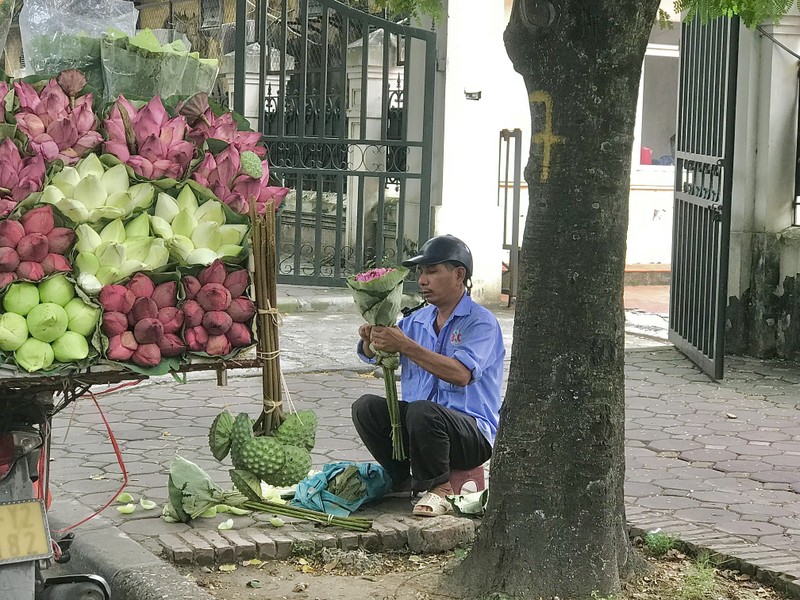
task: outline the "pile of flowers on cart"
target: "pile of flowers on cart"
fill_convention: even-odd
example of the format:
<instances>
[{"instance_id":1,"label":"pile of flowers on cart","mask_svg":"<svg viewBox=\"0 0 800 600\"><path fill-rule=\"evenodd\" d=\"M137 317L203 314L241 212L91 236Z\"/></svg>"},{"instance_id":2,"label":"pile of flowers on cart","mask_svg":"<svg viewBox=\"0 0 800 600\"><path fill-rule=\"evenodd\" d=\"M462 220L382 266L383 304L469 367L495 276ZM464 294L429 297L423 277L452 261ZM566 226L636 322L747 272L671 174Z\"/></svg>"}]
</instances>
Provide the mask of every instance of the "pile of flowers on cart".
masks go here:
<instances>
[{"instance_id":1,"label":"pile of flowers on cart","mask_svg":"<svg viewBox=\"0 0 800 600\"><path fill-rule=\"evenodd\" d=\"M253 318L257 310L251 296L248 267L251 215L277 210L289 190L271 184L260 133L247 131L233 114L209 103L207 93L166 101L157 95L146 102L130 101L122 94L107 104L90 92L83 72L71 68L50 79L0 80L0 358L3 368L52 374L110 361L147 374L166 373L197 357L231 357L253 344Z\"/></svg>"}]
</instances>

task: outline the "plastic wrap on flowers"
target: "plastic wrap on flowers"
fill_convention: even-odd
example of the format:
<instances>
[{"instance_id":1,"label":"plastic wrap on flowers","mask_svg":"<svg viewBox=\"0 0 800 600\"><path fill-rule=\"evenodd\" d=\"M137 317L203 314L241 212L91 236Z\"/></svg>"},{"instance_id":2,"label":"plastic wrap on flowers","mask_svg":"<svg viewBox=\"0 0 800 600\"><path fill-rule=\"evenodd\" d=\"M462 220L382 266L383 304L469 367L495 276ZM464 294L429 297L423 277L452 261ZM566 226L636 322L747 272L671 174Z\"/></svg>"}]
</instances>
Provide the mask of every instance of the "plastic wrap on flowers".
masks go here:
<instances>
[{"instance_id":1,"label":"plastic wrap on flowers","mask_svg":"<svg viewBox=\"0 0 800 600\"><path fill-rule=\"evenodd\" d=\"M184 295L184 301L181 306L184 316L184 338L189 352L200 357L233 358L254 343L252 325L256 310L254 302L248 297L249 281L249 272L245 269L234 269L226 266L218 260L193 275L185 275L182 280Z\"/></svg>"},{"instance_id":2,"label":"plastic wrap on flowers","mask_svg":"<svg viewBox=\"0 0 800 600\"><path fill-rule=\"evenodd\" d=\"M104 356L110 361L122 364L125 368L148 375L161 375L179 369L186 346L180 336L183 326L184 314L178 307L182 293L178 273L165 273L149 276L138 272L125 285L117 284L103 287L98 298L103 311L101 326Z\"/></svg>"},{"instance_id":3,"label":"plastic wrap on flowers","mask_svg":"<svg viewBox=\"0 0 800 600\"><path fill-rule=\"evenodd\" d=\"M97 90L103 90L100 38L111 26L131 36L135 34L138 12L133 3L123 0L25 0L19 19L20 29L27 68L38 74L52 75L66 69L81 69L86 75L91 86Z\"/></svg>"},{"instance_id":4,"label":"plastic wrap on flowers","mask_svg":"<svg viewBox=\"0 0 800 600\"><path fill-rule=\"evenodd\" d=\"M0 289L15 280L37 282L54 273L71 271L72 267L68 259L76 238L75 233L63 217L49 205L37 205L32 198L17 206L13 214L14 218L0 220Z\"/></svg>"},{"instance_id":5,"label":"plastic wrap on flowers","mask_svg":"<svg viewBox=\"0 0 800 600\"><path fill-rule=\"evenodd\" d=\"M15 0L5 0L0 3L0 48L4 48L9 30L13 19L15 9L17 5Z\"/></svg>"},{"instance_id":6,"label":"plastic wrap on flowers","mask_svg":"<svg viewBox=\"0 0 800 600\"><path fill-rule=\"evenodd\" d=\"M2 298L2 311L0 315L0 355L4 363L12 363L25 372L50 375L74 371L95 364L99 358L100 342L98 331L101 309L81 292L67 274L55 274L37 283L27 282L15 282L6 289Z\"/></svg>"}]
</instances>

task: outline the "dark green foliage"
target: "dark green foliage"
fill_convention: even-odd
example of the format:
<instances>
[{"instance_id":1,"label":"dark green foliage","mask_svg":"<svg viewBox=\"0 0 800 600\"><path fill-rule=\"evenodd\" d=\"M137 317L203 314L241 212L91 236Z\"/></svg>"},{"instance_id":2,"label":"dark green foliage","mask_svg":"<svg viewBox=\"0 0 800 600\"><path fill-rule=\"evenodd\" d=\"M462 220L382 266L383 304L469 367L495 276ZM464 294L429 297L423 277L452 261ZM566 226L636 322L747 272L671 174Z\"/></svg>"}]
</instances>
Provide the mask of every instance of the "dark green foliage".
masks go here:
<instances>
[{"instance_id":1,"label":"dark green foliage","mask_svg":"<svg viewBox=\"0 0 800 600\"><path fill-rule=\"evenodd\" d=\"M753 28L765 21L770 21L778 22L791 8L795 4L795 0L675 0L676 13L686 11L687 19L699 18L705 22L721 17L730 17L737 14L748 28Z\"/></svg>"}]
</instances>

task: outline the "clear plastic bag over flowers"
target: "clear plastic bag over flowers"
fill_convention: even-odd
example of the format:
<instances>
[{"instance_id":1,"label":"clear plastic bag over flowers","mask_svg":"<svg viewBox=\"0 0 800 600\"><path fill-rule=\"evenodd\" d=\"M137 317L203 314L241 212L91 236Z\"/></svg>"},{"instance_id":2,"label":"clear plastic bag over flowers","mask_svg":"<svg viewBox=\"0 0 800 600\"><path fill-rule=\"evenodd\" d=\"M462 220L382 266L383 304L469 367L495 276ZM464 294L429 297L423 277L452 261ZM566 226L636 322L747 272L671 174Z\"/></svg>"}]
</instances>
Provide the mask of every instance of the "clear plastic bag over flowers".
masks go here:
<instances>
[{"instance_id":1,"label":"clear plastic bag over flowers","mask_svg":"<svg viewBox=\"0 0 800 600\"><path fill-rule=\"evenodd\" d=\"M13 17L16 4L15 0L0 0L0 49L4 48Z\"/></svg>"},{"instance_id":2,"label":"clear plastic bag over flowers","mask_svg":"<svg viewBox=\"0 0 800 600\"><path fill-rule=\"evenodd\" d=\"M138 12L133 3L126 0L25 0L19 20L24 53L27 67L34 74L54 75L64 70L73 68L82 70L86 74L89 84L98 91L103 89L103 71L101 61L101 37L111 26L131 36L135 34Z\"/></svg>"}]
</instances>

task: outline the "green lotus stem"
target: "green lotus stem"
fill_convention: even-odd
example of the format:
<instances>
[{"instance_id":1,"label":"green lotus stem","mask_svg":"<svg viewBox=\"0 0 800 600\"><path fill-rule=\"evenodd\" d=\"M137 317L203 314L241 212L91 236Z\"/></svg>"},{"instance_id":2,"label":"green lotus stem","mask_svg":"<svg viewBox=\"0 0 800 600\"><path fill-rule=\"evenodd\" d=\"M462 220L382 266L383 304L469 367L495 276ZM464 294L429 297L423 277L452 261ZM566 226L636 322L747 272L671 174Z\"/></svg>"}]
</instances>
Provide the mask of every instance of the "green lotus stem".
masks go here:
<instances>
[{"instance_id":1,"label":"green lotus stem","mask_svg":"<svg viewBox=\"0 0 800 600\"><path fill-rule=\"evenodd\" d=\"M384 367L384 377L386 398L391 426L391 432L393 451L393 459L401 461L406 459L404 448L402 433L402 427L400 419L399 401L398 401L395 376L395 370Z\"/></svg>"},{"instance_id":2,"label":"green lotus stem","mask_svg":"<svg viewBox=\"0 0 800 600\"><path fill-rule=\"evenodd\" d=\"M248 501L241 505L242 507L263 512L269 512L280 515L319 523L325 525L334 525L351 531L366 532L371 528L373 520L355 517L343 517L331 515L321 512L265 501L258 502Z\"/></svg>"}]
</instances>

